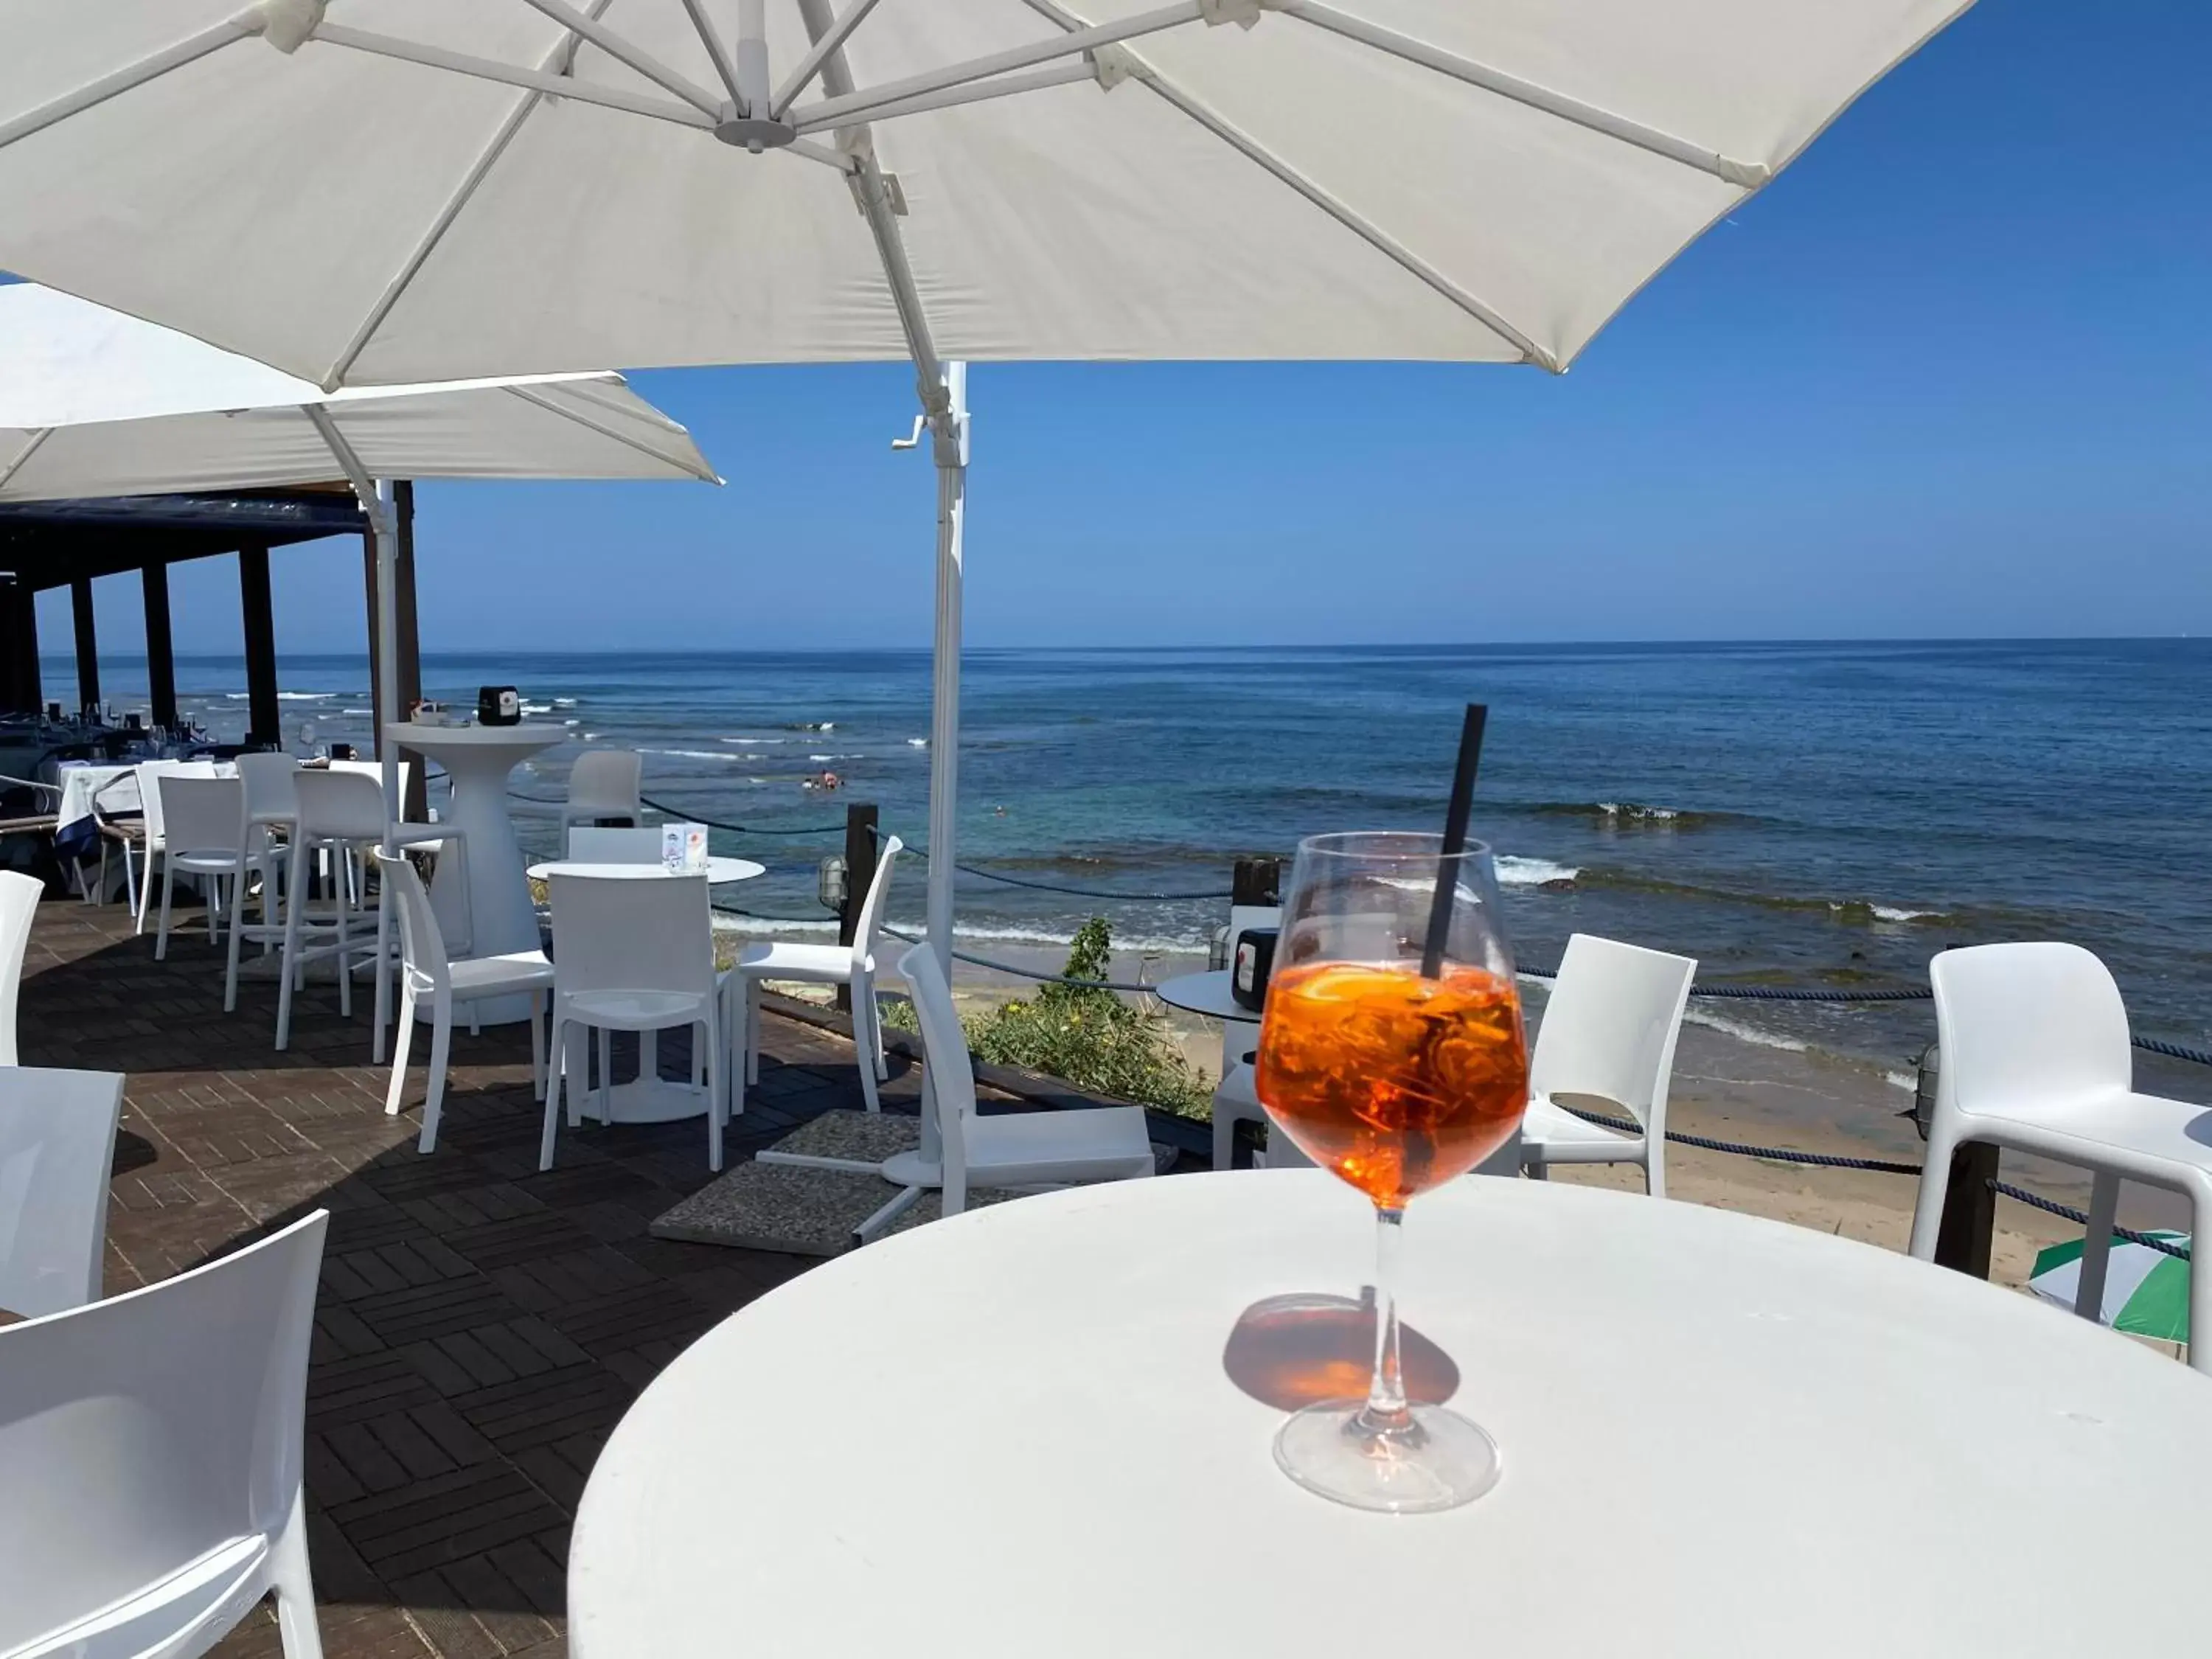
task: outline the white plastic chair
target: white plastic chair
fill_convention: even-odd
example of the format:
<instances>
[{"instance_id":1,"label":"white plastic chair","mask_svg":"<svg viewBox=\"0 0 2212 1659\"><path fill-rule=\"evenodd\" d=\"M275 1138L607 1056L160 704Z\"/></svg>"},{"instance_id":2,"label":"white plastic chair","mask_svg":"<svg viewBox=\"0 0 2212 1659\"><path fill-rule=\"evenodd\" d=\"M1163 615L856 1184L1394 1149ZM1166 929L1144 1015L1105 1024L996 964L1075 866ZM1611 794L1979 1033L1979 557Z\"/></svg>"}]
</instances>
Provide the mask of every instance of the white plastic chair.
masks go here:
<instances>
[{"instance_id":1,"label":"white plastic chair","mask_svg":"<svg viewBox=\"0 0 2212 1659\"><path fill-rule=\"evenodd\" d=\"M337 963L341 1013L350 1018L353 969L356 955L368 957L376 966L374 1058L380 1061L389 999L390 925L388 908L380 903L374 946L354 944L353 924L366 924L366 910L356 908L349 892L351 884L336 882L327 922L307 915L307 860L319 848L331 849L336 868L343 866L356 849L366 853L382 845L386 831L381 791L375 778L356 769L301 769L294 776L299 810L291 841L284 911L280 992L275 1046L280 1051L289 1046L293 997L310 961L331 955ZM400 848L462 843L462 833L448 825L400 823L389 826L392 843ZM456 853L465 892L466 854ZM465 952L471 942L465 936L459 946Z\"/></svg>"},{"instance_id":2,"label":"white plastic chair","mask_svg":"<svg viewBox=\"0 0 2212 1659\"><path fill-rule=\"evenodd\" d=\"M1592 935L1571 935L1538 1031L1530 1062L1530 1102L1521 1131L1521 1163L1532 1178L1543 1179L1550 1165L1632 1162L1643 1167L1650 1195L1665 1196L1664 1155L1667 1107L1675 1049L1686 999L1698 964L1693 960ZM1555 1102L1559 1095L1592 1097L1619 1108L1640 1127L1632 1135L1589 1123Z\"/></svg>"},{"instance_id":3,"label":"white plastic chair","mask_svg":"<svg viewBox=\"0 0 2212 1659\"><path fill-rule=\"evenodd\" d=\"M733 1070L732 1111L742 1114L744 1088L758 1080L759 985L772 981L849 985L856 1059L866 1110L880 1111L878 1085L889 1074L874 986L888 892L902 842L894 835L883 842L877 867L856 921L854 940L850 946L769 940L744 946L724 982L731 1001L723 1016L733 1048L742 1044L742 1068Z\"/></svg>"},{"instance_id":4,"label":"white plastic chair","mask_svg":"<svg viewBox=\"0 0 2212 1659\"><path fill-rule=\"evenodd\" d=\"M950 992L933 952L925 941L910 948L898 962L918 1015L942 1141L942 1214L961 1213L970 1186L1005 1188L1036 1188L1152 1176L1157 1170L1143 1109L1134 1105L1024 1112L983 1116L978 1113L970 1055Z\"/></svg>"},{"instance_id":5,"label":"white plastic chair","mask_svg":"<svg viewBox=\"0 0 2212 1659\"><path fill-rule=\"evenodd\" d=\"M1286 1133L1279 1133L1256 1094L1255 1066L1240 1056L1229 1066L1212 1097L1212 1167L1218 1170L1233 1168L1234 1133L1237 1123L1248 1121L1263 1125L1267 1130L1266 1149L1255 1162L1268 1169L1312 1167L1311 1162ZM1243 1034L1233 1041L1239 1044L1256 1044L1259 1029L1245 1024L1224 1022L1229 1030Z\"/></svg>"},{"instance_id":6,"label":"white plastic chair","mask_svg":"<svg viewBox=\"0 0 2212 1659\"><path fill-rule=\"evenodd\" d=\"M152 888L157 868L162 864L167 848L161 784L167 779L179 777L212 778L218 775L216 762L151 761L140 763L135 769L140 797L143 839L138 877L134 933L141 934L152 902Z\"/></svg>"},{"instance_id":7,"label":"white plastic chair","mask_svg":"<svg viewBox=\"0 0 2212 1659\"><path fill-rule=\"evenodd\" d=\"M581 1092L587 1075L580 1053L571 1062L569 1039L592 1029L598 1032L599 1118L603 1125L610 1120L611 1031L650 1032L683 1024L693 1027L695 1075L704 1065L708 1075L708 1159L710 1170L720 1170L727 1086L708 885L704 874L645 879L556 874L549 880L555 971L551 1048L554 1077L547 1096L541 1146L541 1170L551 1169L564 1080Z\"/></svg>"},{"instance_id":8,"label":"white plastic chair","mask_svg":"<svg viewBox=\"0 0 2212 1659\"><path fill-rule=\"evenodd\" d=\"M0 1465L7 1493L0 1506L0 1651L13 1659L185 1659L207 1651L273 1589L285 1659L321 1659L307 1540L301 1472L306 1375L327 1213L319 1211L275 1236L173 1279L90 1305L0 1328Z\"/></svg>"},{"instance_id":9,"label":"white plastic chair","mask_svg":"<svg viewBox=\"0 0 2212 1659\"><path fill-rule=\"evenodd\" d=\"M273 879L264 831L247 823L244 785L236 778L170 776L161 784L165 818L164 888L157 934L156 959L166 959L175 880L180 875L198 876L206 884L208 927L212 945L223 912L223 883L228 881L230 933L226 961L224 1011L234 1010L246 884L248 876L260 874L265 887Z\"/></svg>"},{"instance_id":10,"label":"white plastic chair","mask_svg":"<svg viewBox=\"0 0 2212 1659\"><path fill-rule=\"evenodd\" d=\"M427 1154L434 1149L447 1072L454 1003L519 994L530 994L533 1097L543 1100L546 1092L545 1012L556 977L552 962L540 951L519 951L489 957L449 960L426 889L406 856L377 851L375 856L381 887L397 908L401 939L401 998L386 1114L399 1115L418 1001L427 996L432 1002L432 1037L418 1152Z\"/></svg>"},{"instance_id":11,"label":"white plastic chair","mask_svg":"<svg viewBox=\"0 0 2212 1659\"><path fill-rule=\"evenodd\" d=\"M616 818L633 826L641 823L641 757L636 751L616 749L592 749L578 757L569 774L568 799L560 811L560 826L564 845L573 824L593 824ZM571 851L571 858L582 856Z\"/></svg>"},{"instance_id":12,"label":"white plastic chair","mask_svg":"<svg viewBox=\"0 0 2212 1659\"><path fill-rule=\"evenodd\" d=\"M125 1080L119 1073L11 1067L0 1071L0 1308L27 1319L96 1302L101 1295L106 1211Z\"/></svg>"},{"instance_id":13,"label":"white plastic chair","mask_svg":"<svg viewBox=\"0 0 2212 1659\"><path fill-rule=\"evenodd\" d=\"M662 863L663 836L659 827L606 828L581 825L565 830L568 860L586 862L653 864Z\"/></svg>"},{"instance_id":14,"label":"white plastic chair","mask_svg":"<svg viewBox=\"0 0 2212 1659\"><path fill-rule=\"evenodd\" d=\"M1963 1143L1984 1142L2088 1169L2094 1172L2076 1304L2078 1314L2100 1317L2121 1181L2132 1180L2183 1193L2191 1203L2195 1240L2212 1239L2212 1109L2134 1091L2130 1026L2119 990L2106 966L2090 951L2064 942L1996 944L1942 951L1930 962L1941 1062L1910 1246L1913 1256L1933 1260L1954 1152ZM2212 1273L2199 1273L2191 1261L2189 1311L2191 1333L2212 1331ZM2212 1373L2212 1340L2189 1345L2191 1366Z\"/></svg>"},{"instance_id":15,"label":"white plastic chair","mask_svg":"<svg viewBox=\"0 0 2212 1659\"><path fill-rule=\"evenodd\" d=\"M0 1067L18 1066L17 1006L27 946L45 887L36 878L15 872L0 872Z\"/></svg>"}]
</instances>

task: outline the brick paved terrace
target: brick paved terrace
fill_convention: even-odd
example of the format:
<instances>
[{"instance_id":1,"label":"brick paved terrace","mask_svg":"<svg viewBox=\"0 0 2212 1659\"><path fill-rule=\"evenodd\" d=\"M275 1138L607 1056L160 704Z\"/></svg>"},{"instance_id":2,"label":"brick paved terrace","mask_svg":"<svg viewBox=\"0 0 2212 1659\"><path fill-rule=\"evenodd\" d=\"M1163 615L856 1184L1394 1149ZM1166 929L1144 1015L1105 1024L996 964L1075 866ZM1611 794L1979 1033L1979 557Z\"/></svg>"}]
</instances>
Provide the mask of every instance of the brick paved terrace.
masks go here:
<instances>
[{"instance_id":1,"label":"brick paved terrace","mask_svg":"<svg viewBox=\"0 0 2212 1659\"><path fill-rule=\"evenodd\" d=\"M290 1050L274 1052L274 980L242 980L236 1012L222 1013L221 957L199 935L172 939L168 962L154 961L152 935L134 939L125 909L50 899L40 909L27 956L20 1010L21 1063L123 1072L128 1079L109 1215L106 1288L111 1295L187 1269L319 1206L331 1212L308 1386L306 1467L317 1599L329 1659L479 1659L562 1654L566 1550L572 1516L598 1450L635 1395L693 1338L808 1264L799 1257L653 1240L649 1221L708 1179L702 1121L562 1131L555 1170L537 1170L542 1108L532 1100L525 1028L456 1032L438 1152L417 1156L422 1043L403 1116L383 1114L387 1071L369 1066L370 997L342 1019L334 986L313 986L297 1006ZM774 1014L765 1019L761 1081L731 1127L730 1158L745 1157L823 1109L860 1104L849 1042L811 1025ZM216 1651L228 1659L282 1651L266 1607ZM920 1073L895 1055L886 1108L913 1109ZM689 1051L665 1040L662 1071L679 1076ZM616 1078L635 1065L635 1047L617 1039Z\"/></svg>"}]
</instances>

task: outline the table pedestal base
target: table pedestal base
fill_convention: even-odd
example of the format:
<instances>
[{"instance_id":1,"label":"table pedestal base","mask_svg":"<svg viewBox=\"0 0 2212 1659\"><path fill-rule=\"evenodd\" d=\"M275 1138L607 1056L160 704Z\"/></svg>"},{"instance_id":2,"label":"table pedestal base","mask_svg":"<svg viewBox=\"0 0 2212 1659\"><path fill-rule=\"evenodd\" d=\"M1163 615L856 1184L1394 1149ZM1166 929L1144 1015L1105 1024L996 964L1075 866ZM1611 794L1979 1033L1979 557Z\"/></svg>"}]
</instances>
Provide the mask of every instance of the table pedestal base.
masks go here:
<instances>
[{"instance_id":1,"label":"table pedestal base","mask_svg":"<svg viewBox=\"0 0 2212 1659\"><path fill-rule=\"evenodd\" d=\"M614 1084L607 1093L610 1121L616 1123L647 1123L673 1121L705 1115L712 1101L712 1088L662 1079L659 1073L659 1031L638 1033L640 1048L638 1074L629 1082ZM583 1086L579 1079L590 1075L580 1059L597 1041L592 1029L579 1024L569 1028L576 1034L569 1039L579 1064L570 1069L564 1095L585 1120L596 1120L599 1091Z\"/></svg>"}]
</instances>

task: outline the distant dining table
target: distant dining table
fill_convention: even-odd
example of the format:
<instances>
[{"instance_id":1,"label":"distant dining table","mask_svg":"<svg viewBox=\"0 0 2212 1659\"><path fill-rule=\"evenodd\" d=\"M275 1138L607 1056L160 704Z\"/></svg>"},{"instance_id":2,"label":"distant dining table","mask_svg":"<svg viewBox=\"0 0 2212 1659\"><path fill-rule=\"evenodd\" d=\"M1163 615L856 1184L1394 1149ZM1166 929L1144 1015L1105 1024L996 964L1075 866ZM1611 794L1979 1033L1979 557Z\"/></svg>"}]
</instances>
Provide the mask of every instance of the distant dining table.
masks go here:
<instances>
[{"instance_id":1,"label":"distant dining table","mask_svg":"<svg viewBox=\"0 0 2212 1659\"><path fill-rule=\"evenodd\" d=\"M2191 1588L2212 1550L2212 1387L2174 1359L2019 1294L1868 1244L1699 1206L1573 1185L1468 1176L1412 1204L1400 1259L1408 1389L1483 1424L1503 1449L1501 1483L1465 1508L1393 1517L1343 1508L1291 1482L1270 1453L1286 1410L1364 1387L1373 1323L1358 1299L1373 1257L1368 1202L1321 1170L1173 1176L1016 1199L872 1243L778 1286L696 1340L641 1395L601 1452L580 1506L568 1563L569 1652L577 1659L659 1659L742 1644L747 1651L1011 1659L1201 1655L1634 1654L1647 1659L2201 1652L2204 1612Z\"/></svg>"},{"instance_id":2,"label":"distant dining table","mask_svg":"<svg viewBox=\"0 0 2212 1659\"><path fill-rule=\"evenodd\" d=\"M631 1082L614 1085L609 1092L611 1118L618 1122L659 1122L703 1115L708 1104L708 1091L659 1076L659 1033L647 1031L641 1037L638 1073ZM531 865L525 872L529 878L543 881L558 874L627 880L669 879L700 872L672 871L659 861L611 861L560 860ZM765 873L765 866L751 860L710 855L704 874L709 887L757 878Z\"/></svg>"}]
</instances>

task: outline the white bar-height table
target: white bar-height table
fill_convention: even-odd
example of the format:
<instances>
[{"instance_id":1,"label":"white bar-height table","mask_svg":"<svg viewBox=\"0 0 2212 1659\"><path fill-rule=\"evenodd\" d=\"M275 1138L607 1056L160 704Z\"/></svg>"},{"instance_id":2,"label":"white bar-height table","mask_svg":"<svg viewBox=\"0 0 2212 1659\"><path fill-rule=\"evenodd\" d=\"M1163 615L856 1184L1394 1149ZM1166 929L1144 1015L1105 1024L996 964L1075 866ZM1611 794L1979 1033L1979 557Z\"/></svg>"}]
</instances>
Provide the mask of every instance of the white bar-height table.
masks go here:
<instances>
[{"instance_id":1,"label":"white bar-height table","mask_svg":"<svg viewBox=\"0 0 2212 1659\"><path fill-rule=\"evenodd\" d=\"M1868 1245L1772 1221L1592 1188L1469 1176L1412 1204L1400 1257L1410 1388L1482 1423L1503 1449L1501 1484L1463 1509L1394 1517L1342 1508L1295 1485L1273 1464L1270 1443L1304 1382L1366 1372L1365 1323L1340 1313L1316 1352L1268 1338L1291 1327L1279 1297L1356 1297L1371 1264L1374 1223L1366 1200L1320 1170L1171 1176L1020 1199L898 1235L810 1270L734 1314L670 1364L617 1426L589 1480L571 1546L568 1603L574 1659L653 1659L720 1650L740 1626L745 1651L987 1659L1223 1655L1635 1654L1641 1659L1844 1659L2203 1652L2205 1611L2194 1587L2212 1550L2212 1388L2172 1358L2014 1292Z\"/></svg>"},{"instance_id":2,"label":"white bar-height table","mask_svg":"<svg viewBox=\"0 0 2212 1659\"><path fill-rule=\"evenodd\" d=\"M539 949L539 929L524 874L507 797L507 779L516 763L565 739L564 729L520 724L510 726L435 726L409 722L387 724L385 740L437 761L450 776L452 796L448 821L465 836L468 954L482 957ZM462 939L460 885L443 856L430 892L434 912L450 939ZM482 1024L518 1024L531 1018L529 996L484 1000L470 1006Z\"/></svg>"},{"instance_id":3,"label":"white bar-height table","mask_svg":"<svg viewBox=\"0 0 2212 1659\"><path fill-rule=\"evenodd\" d=\"M617 1122L660 1122L704 1115L711 1097L711 1091L664 1080L658 1073L658 1031L647 1031L641 1035L638 1074L630 1083L616 1085L610 1091L610 1116ZM525 872L529 878L544 880L559 873L630 879L665 879L672 874L660 862L610 862L565 860L533 864ZM765 866L750 860L709 855L706 877L710 886L752 879L765 873Z\"/></svg>"}]
</instances>

